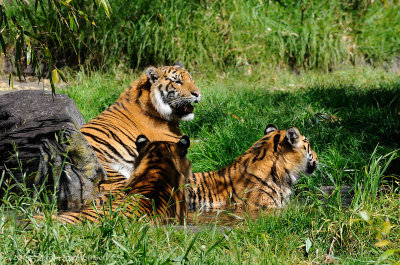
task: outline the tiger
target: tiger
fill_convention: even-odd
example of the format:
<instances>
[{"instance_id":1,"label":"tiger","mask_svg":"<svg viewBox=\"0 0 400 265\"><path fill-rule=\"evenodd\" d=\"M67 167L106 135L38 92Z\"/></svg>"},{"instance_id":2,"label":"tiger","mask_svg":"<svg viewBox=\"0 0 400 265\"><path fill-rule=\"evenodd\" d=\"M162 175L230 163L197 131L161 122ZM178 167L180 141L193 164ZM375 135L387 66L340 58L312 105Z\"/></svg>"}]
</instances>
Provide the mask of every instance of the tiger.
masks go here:
<instances>
[{"instance_id":1,"label":"tiger","mask_svg":"<svg viewBox=\"0 0 400 265\"><path fill-rule=\"evenodd\" d=\"M268 124L264 131L264 136L253 144L245 153L240 156L230 165L219 170L192 174L188 180L188 187L186 200L190 211L199 211L210 212L230 208L239 209L244 207L249 210L255 210L271 208L283 208L289 201L293 186L303 174L312 175L318 166L318 158L306 137L302 135L296 127L292 127L287 130L279 130L274 124Z\"/></svg>"},{"instance_id":2,"label":"tiger","mask_svg":"<svg viewBox=\"0 0 400 265\"><path fill-rule=\"evenodd\" d=\"M151 142L145 135L139 135L136 140L135 144L137 148L138 155L134 163L135 170L130 177L123 188L116 190L116 195L104 194L94 201L95 207L88 205L85 209L78 211L61 212L57 215L53 215L52 218L60 222L70 224L74 224L85 221L94 222L98 221L100 217L113 217L113 213L118 213L120 212L129 218L135 217L140 218L144 216L152 223L155 219L161 222L166 222L175 221L182 224L187 214L187 205L185 199L185 186L187 179L191 173L191 163L186 155L191 142L187 136L182 136L178 142L156 141ZM133 195L139 195L138 198Z\"/></svg>"},{"instance_id":3,"label":"tiger","mask_svg":"<svg viewBox=\"0 0 400 265\"><path fill-rule=\"evenodd\" d=\"M188 121L194 119L194 104L201 101L201 94L192 77L184 68L181 63L176 63L172 66L163 66L158 68L153 66L148 67L142 75L127 88L113 104L96 117L83 126L80 131L90 143L107 173L107 179L100 184L100 192L107 193L116 193L125 183L135 169L135 161L138 154L135 142L139 134L145 135L152 141L170 141L177 142L182 135L179 126L179 121Z\"/></svg>"}]
</instances>

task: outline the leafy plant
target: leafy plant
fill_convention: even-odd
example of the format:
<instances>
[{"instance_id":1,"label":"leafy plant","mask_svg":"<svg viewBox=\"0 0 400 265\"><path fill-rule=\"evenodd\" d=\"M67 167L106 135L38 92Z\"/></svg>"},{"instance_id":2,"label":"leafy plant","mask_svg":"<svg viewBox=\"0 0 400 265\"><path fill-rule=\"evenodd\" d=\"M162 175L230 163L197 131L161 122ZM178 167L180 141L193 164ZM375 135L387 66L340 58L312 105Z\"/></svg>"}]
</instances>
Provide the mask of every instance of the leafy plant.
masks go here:
<instances>
[{"instance_id":1,"label":"leafy plant","mask_svg":"<svg viewBox=\"0 0 400 265\"><path fill-rule=\"evenodd\" d=\"M377 242L373 246L380 248L384 248L389 245L393 245L393 243L386 239L390 236L390 233L393 226L387 218L383 223L378 223L374 222L370 218L369 214L365 211L359 211L359 215L362 219L357 219L351 220L351 222L364 221L370 224L373 229L376 230L376 238ZM391 248L386 250L380 255L376 261L376 264L380 264L390 258L391 256L396 255L400 258L400 246L397 246L397 248ZM400 265L400 259L396 261L390 264L396 265Z\"/></svg>"},{"instance_id":2,"label":"leafy plant","mask_svg":"<svg viewBox=\"0 0 400 265\"><path fill-rule=\"evenodd\" d=\"M400 7L398 1L291 1L233 0L211 1L176 1L116 0L76 1L44 0L30 1L18 0L11 6L2 5L0 21L4 42L0 41L4 53L6 44L8 49L17 48L13 60L25 64L27 60L35 64L38 71L40 64L37 60L52 64L49 70L59 69L63 64L74 68L78 65L94 69L108 70L112 67L122 65L137 69L153 64L159 65L182 61L187 68L212 71L219 70L225 71L229 67L245 69L250 74L256 66L285 68L298 72L305 69L318 69L329 71L350 65L370 63L374 65L385 64L389 66L397 57L400 51L400 25L392 21L399 21ZM98 12L99 6L107 12ZM51 81L56 78L55 71Z\"/></svg>"},{"instance_id":3,"label":"leafy plant","mask_svg":"<svg viewBox=\"0 0 400 265\"><path fill-rule=\"evenodd\" d=\"M111 10L108 0L97 0L92 2L82 1L40 0L32 1L17 0L8 2L7 5L0 3L0 42L2 51L20 79L23 75L23 70L30 67L32 72L40 78L41 76L51 72L48 76L54 93L55 89L54 84L57 80L58 74L63 79L65 79L62 73L59 69L59 66L64 65L63 60L73 66L80 62L84 50L81 36L85 31L87 35L94 30L95 22L93 19L93 14L100 5L109 17ZM10 71L10 81L12 81L12 71ZM77 61L71 60L76 57Z\"/></svg>"}]
</instances>

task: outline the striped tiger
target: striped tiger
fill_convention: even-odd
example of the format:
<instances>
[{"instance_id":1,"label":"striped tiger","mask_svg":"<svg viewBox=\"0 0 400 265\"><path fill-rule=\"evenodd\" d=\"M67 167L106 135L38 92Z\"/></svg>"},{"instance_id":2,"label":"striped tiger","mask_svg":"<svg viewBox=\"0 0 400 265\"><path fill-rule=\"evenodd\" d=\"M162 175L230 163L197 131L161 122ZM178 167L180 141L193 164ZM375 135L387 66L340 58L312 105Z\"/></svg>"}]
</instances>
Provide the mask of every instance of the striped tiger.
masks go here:
<instances>
[{"instance_id":1,"label":"striped tiger","mask_svg":"<svg viewBox=\"0 0 400 265\"><path fill-rule=\"evenodd\" d=\"M270 124L266 127L263 138L254 143L252 147L228 166L219 170L192 174L189 179L189 186L187 194L187 201L189 210L213 211L230 207L242 208L244 205L247 209L254 210L262 208L282 208L287 204L293 186L303 174L312 174L318 166L317 154L313 151L307 138L300 134L299 130L294 127L284 130L278 130L275 125Z\"/></svg>"},{"instance_id":2,"label":"striped tiger","mask_svg":"<svg viewBox=\"0 0 400 265\"><path fill-rule=\"evenodd\" d=\"M114 195L125 184L125 180L129 179L134 169L137 153L135 141L138 135L142 134L147 136L152 141L178 141L182 135L179 129L179 121L186 121L194 119L193 104L201 101L200 91L189 74L179 62L171 66L165 66L158 68L151 66L146 69L144 74L137 79L133 84L122 93L115 103L81 128L82 133L90 143L107 173L107 179L100 186L100 191L106 193L112 192Z\"/></svg>"},{"instance_id":3,"label":"striped tiger","mask_svg":"<svg viewBox=\"0 0 400 265\"><path fill-rule=\"evenodd\" d=\"M136 140L135 145L139 154L135 161L135 170L127 181L124 187L115 191L115 195L104 194L94 201L95 206L88 206L84 209L79 211L61 212L57 215L52 216L60 222L73 224L85 220L94 222L103 216L113 217L112 213L121 212L129 218L146 216L151 222L155 218L163 222L167 222L173 220L182 223L187 213L187 205L185 201L185 191L184 187L191 172L191 162L186 158L187 151L190 145L190 141L188 137L183 135L178 142L155 141L151 142L145 135L139 135ZM140 194L139 198L132 196Z\"/></svg>"}]
</instances>

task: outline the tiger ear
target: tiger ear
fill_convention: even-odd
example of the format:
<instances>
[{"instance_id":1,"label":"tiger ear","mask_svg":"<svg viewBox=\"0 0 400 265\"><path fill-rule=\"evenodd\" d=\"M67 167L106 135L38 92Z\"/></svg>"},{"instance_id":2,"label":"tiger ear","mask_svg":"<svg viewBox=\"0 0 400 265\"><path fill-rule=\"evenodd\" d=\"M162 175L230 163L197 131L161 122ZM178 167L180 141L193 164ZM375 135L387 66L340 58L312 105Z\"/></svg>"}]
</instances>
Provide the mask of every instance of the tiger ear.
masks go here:
<instances>
[{"instance_id":1,"label":"tiger ear","mask_svg":"<svg viewBox=\"0 0 400 265\"><path fill-rule=\"evenodd\" d=\"M153 84L157 82L160 77L160 75L158 71L155 67L151 66L149 67L145 70L145 73L149 80L151 84Z\"/></svg>"},{"instance_id":2,"label":"tiger ear","mask_svg":"<svg viewBox=\"0 0 400 265\"><path fill-rule=\"evenodd\" d=\"M190 140L188 136L184 135L178 142L176 145L177 145L179 152L182 158L183 157L187 154L187 151L190 145Z\"/></svg>"},{"instance_id":3,"label":"tiger ear","mask_svg":"<svg viewBox=\"0 0 400 265\"><path fill-rule=\"evenodd\" d=\"M264 131L264 135L265 135L273 131L278 130L278 129L275 125L271 124L268 124L265 129Z\"/></svg>"},{"instance_id":4,"label":"tiger ear","mask_svg":"<svg viewBox=\"0 0 400 265\"><path fill-rule=\"evenodd\" d=\"M293 146L297 147L297 145L299 142L300 138L300 134L299 130L295 127L290 127L286 132L286 138L289 143Z\"/></svg>"},{"instance_id":5,"label":"tiger ear","mask_svg":"<svg viewBox=\"0 0 400 265\"><path fill-rule=\"evenodd\" d=\"M176 62L172 65L175 67L181 68L184 69L184 67L180 62Z\"/></svg>"},{"instance_id":6,"label":"tiger ear","mask_svg":"<svg viewBox=\"0 0 400 265\"><path fill-rule=\"evenodd\" d=\"M136 147L139 154L140 152L147 143L151 141L144 135L139 135L136 140Z\"/></svg>"}]
</instances>

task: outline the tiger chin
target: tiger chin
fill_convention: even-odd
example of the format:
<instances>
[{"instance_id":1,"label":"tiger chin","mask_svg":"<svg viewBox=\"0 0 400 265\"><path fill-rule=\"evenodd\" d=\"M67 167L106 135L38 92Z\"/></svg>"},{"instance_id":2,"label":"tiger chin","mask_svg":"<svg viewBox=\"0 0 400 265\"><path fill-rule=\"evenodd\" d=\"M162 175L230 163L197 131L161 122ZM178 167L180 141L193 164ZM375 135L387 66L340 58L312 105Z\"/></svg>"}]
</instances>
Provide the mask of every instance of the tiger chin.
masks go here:
<instances>
[{"instance_id":1,"label":"tiger chin","mask_svg":"<svg viewBox=\"0 0 400 265\"><path fill-rule=\"evenodd\" d=\"M188 209L192 211L198 210L207 212L230 208L245 208L249 210L256 210L270 208L282 208L288 203L293 186L303 174L312 175L318 166L318 156L312 149L306 137L300 134L299 130L294 127L284 130L280 130L274 125L268 124L264 132L264 136L254 144L250 149L240 156L230 165L217 171L212 171L192 174L189 179L189 186L187 196Z\"/></svg>"},{"instance_id":2,"label":"tiger chin","mask_svg":"<svg viewBox=\"0 0 400 265\"><path fill-rule=\"evenodd\" d=\"M191 164L186 155L191 142L188 137L184 136L177 142L156 141L152 142L144 135L137 136L136 145L139 153L135 163L135 170L130 179L126 181L124 186L115 190L116 195L104 194L99 198L94 201L95 206L87 206L84 210L78 211L62 212L51 217L59 222L73 224L84 221L98 222L101 217L115 218L116 214L122 214L129 218L146 218L150 223L159 222L163 223L174 222L182 223L187 215L187 205L185 199L185 187L188 177L191 173Z\"/></svg>"}]
</instances>

